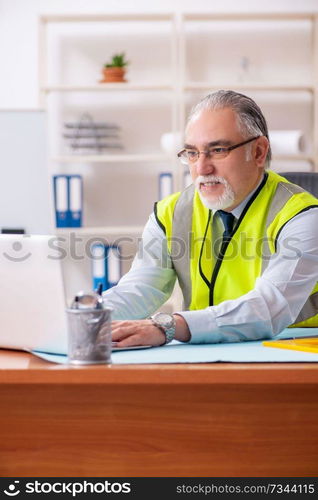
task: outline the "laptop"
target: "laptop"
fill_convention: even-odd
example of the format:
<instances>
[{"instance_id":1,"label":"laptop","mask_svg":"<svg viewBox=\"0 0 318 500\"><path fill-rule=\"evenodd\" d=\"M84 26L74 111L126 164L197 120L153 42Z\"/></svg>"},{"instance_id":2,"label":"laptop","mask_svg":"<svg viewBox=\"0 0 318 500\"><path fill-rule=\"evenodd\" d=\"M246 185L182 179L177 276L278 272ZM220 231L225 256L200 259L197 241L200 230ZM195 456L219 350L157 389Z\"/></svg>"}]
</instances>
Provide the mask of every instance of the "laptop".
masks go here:
<instances>
[{"instance_id":1,"label":"laptop","mask_svg":"<svg viewBox=\"0 0 318 500\"><path fill-rule=\"evenodd\" d=\"M67 325L65 309L68 304L66 304L61 262L61 252L58 248L56 236L50 235L0 234L0 348L4 348L60 354L67 354ZM124 349L113 346L112 350L120 350ZM142 348L151 346L135 346L134 348Z\"/></svg>"}]
</instances>

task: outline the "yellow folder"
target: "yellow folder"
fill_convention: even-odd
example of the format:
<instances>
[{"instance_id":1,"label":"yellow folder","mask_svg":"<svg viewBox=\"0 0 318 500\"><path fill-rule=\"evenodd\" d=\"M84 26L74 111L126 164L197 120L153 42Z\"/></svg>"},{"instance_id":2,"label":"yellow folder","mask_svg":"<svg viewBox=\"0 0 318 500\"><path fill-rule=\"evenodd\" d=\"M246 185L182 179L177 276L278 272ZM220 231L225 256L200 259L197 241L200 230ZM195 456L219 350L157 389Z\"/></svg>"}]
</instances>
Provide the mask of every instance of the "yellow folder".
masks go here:
<instances>
[{"instance_id":1,"label":"yellow folder","mask_svg":"<svg viewBox=\"0 0 318 500\"><path fill-rule=\"evenodd\" d=\"M271 347L278 348L296 350L301 351L318 353L318 337L302 337L304 338L284 339L277 340L271 341L264 341L262 344L267 347Z\"/></svg>"}]
</instances>

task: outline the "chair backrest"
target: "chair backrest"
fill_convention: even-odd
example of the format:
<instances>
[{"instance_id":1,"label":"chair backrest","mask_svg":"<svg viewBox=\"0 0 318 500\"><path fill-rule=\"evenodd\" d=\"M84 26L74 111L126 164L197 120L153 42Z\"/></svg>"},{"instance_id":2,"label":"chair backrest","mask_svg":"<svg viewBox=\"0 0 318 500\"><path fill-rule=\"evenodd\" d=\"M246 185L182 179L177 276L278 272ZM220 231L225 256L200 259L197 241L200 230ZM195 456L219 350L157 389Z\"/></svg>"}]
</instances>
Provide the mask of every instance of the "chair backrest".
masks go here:
<instances>
[{"instance_id":1,"label":"chair backrest","mask_svg":"<svg viewBox=\"0 0 318 500\"><path fill-rule=\"evenodd\" d=\"M318 172L284 172L278 174L284 177L291 182L298 185L318 198Z\"/></svg>"}]
</instances>

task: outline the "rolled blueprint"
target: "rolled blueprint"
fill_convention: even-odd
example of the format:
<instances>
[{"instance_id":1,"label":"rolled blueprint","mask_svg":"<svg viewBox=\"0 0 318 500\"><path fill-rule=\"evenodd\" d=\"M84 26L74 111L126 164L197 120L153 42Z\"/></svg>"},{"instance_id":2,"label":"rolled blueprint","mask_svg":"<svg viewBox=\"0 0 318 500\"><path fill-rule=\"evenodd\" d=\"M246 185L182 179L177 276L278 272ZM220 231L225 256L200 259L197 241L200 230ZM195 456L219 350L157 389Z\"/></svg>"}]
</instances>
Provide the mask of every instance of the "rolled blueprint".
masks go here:
<instances>
[{"instance_id":1,"label":"rolled blueprint","mask_svg":"<svg viewBox=\"0 0 318 500\"><path fill-rule=\"evenodd\" d=\"M175 133L171 132L167 132L162 135L160 140L161 146L161 147L165 153L170 154L177 152L182 148L182 134L177 132Z\"/></svg>"},{"instance_id":2,"label":"rolled blueprint","mask_svg":"<svg viewBox=\"0 0 318 500\"><path fill-rule=\"evenodd\" d=\"M298 130L269 130L269 137L273 154L276 155L296 155L302 153L304 150L304 136L302 131Z\"/></svg>"}]
</instances>

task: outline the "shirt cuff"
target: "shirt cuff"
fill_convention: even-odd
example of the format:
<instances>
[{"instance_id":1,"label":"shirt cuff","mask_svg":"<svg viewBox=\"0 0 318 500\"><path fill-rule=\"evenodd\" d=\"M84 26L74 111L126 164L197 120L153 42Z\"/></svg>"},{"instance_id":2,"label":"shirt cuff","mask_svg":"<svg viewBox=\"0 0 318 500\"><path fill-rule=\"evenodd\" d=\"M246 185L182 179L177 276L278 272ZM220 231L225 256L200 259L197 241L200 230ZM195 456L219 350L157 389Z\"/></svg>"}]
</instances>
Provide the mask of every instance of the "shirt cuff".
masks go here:
<instances>
[{"instance_id":1,"label":"shirt cuff","mask_svg":"<svg viewBox=\"0 0 318 500\"><path fill-rule=\"evenodd\" d=\"M221 339L222 335L219 331L216 321L215 312L211 306L209 309L190 311L174 312L183 317L187 323L190 331L191 337L188 343L196 344L213 343L217 343L222 341Z\"/></svg>"}]
</instances>

